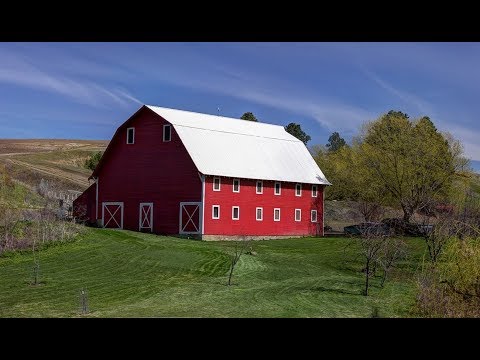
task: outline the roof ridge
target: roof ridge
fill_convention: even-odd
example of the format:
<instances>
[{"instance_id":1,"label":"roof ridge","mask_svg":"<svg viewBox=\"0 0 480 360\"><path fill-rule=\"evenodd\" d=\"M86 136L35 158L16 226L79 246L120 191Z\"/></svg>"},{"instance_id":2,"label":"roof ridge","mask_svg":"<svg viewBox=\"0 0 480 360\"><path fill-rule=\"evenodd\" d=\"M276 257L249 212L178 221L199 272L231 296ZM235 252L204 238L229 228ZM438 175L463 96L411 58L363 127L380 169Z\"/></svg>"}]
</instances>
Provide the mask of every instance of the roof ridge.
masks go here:
<instances>
[{"instance_id":1,"label":"roof ridge","mask_svg":"<svg viewBox=\"0 0 480 360\"><path fill-rule=\"evenodd\" d=\"M174 110L176 111L188 113L201 115L205 115L217 118L222 118L232 120L241 120L243 119L230 117L211 114L180 109L163 107L154 105L149 105L145 104L146 107L152 108L157 108L169 110ZM284 126L280 125L262 122L257 121L257 122L252 121L248 121L247 124L265 125L269 126L280 127L284 129Z\"/></svg>"},{"instance_id":2,"label":"roof ridge","mask_svg":"<svg viewBox=\"0 0 480 360\"><path fill-rule=\"evenodd\" d=\"M279 137L264 136L251 134L240 133L238 132L221 130L202 127L184 125L182 124L178 124L172 123L175 127L179 126L189 128L198 129L223 133L228 133L238 135L256 137L285 141L289 141L294 142L301 141L293 137L292 139L279 138Z\"/></svg>"}]
</instances>

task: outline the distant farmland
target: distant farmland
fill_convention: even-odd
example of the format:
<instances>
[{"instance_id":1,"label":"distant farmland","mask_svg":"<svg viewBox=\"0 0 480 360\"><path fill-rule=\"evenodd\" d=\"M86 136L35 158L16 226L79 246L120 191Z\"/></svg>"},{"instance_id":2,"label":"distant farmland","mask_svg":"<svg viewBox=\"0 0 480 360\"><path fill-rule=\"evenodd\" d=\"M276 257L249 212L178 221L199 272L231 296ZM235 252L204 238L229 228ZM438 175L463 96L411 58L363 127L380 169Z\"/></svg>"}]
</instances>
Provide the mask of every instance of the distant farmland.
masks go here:
<instances>
[{"instance_id":1,"label":"distant farmland","mask_svg":"<svg viewBox=\"0 0 480 360\"><path fill-rule=\"evenodd\" d=\"M85 159L98 151L104 151L109 141L103 140L24 139L0 139L0 164L4 165L12 178L27 187L33 189L38 186L41 180L47 181L59 191L70 190L83 191L89 186L88 177L92 171L83 167Z\"/></svg>"}]
</instances>

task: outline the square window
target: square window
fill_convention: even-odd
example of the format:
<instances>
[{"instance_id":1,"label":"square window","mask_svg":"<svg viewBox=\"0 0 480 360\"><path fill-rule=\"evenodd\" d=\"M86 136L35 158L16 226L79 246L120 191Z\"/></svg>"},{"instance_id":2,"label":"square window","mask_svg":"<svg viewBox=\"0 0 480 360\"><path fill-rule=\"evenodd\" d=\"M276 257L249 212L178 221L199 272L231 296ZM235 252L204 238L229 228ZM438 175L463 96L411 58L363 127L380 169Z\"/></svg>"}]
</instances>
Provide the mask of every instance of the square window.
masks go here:
<instances>
[{"instance_id":1,"label":"square window","mask_svg":"<svg viewBox=\"0 0 480 360\"><path fill-rule=\"evenodd\" d=\"M280 208L275 208L274 211L274 221L280 221Z\"/></svg>"},{"instance_id":2,"label":"square window","mask_svg":"<svg viewBox=\"0 0 480 360\"><path fill-rule=\"evenodd\" d=\"M131 128L127 128L127 144L134 144L134 134L135 130L132 126Z\"/></svg>"},{"instance_id":3,"label":"square window","mask_svg":"<svg viewBox=\"0 0 480 360\"><path fill-rule=\"evenodd\" d=\"M275 182L275 186L274 193L276 195L281 195L281 183L279 182Z\"/></svg>"},{"instance_id":4,"label":"square window","mask_svg":"<svg viewBox=\"0 0 480 360\"><path fill-rule=\"evenodd\" d=\"M263 181L260 181L260 180L256 182L256 193L258 194L262 194L263 192Z\"/></svg>"},{"instance_id":5,"label":"square window","mask_svg":"<svg viewBox=\"0 0 480 360\"><path fill-rule=\"evenodd\" d=\"M171 141L171 126L169 125L164 125L163 128L163 140L164 142L168 142Z\"/></svg>"},{"instance_id":6,"label":"square window","mask_svg":"<svg viewBox=\"0 0 480 360\"><path fill-rule=\"evenodd\" d=\"M233 206L232 209L232 219L235 220L239 220L239 206Z\"/></svg>"},{"instance_id":7,"label":"square window","mask_svg":"<svg viewBox=\"0 0 480 360\"><path fill-rule=\"evenodd\" d=\"M296 184L296 196L301 196L302 192L302 184Z\"/></svg>"},{"instance_id":8,"label":"square window","mask_svg":"<svg viewBox=\"0 0 480 360\"><path fill-rule=\"evenodd\" d=\"M297 222L301 221L301 209L295 209L295 221Z\"/></svg>"},{"instance_id":9,"label":"square window","mask_svg":"<svg viewBox=\"0 0 480 360\"><path fill-rule=\"evenodd\" d=\"M239 193L240 191L240 180L238 179L233 179L233 192Z\"/></svg>"},{"instance_id":10,"label":"square window","mask_svg":"<svg viewBox=\"0 0 480 360\"><path fill-rule=\"evenodd\" d=\"M220 219L220 206L218 205L213 205L212 208L212 219Z\"/></svg>"},{"instance_id":11,"label":"square window","mask_svg":"<svg viewBox=\"0 0 480 360\"><path fill-rule=\"evenodd\" d=\"M213 180L213 191L220 191L221 185L220 178L218 177L214 177Z\"/></svg>"},{"instance_id":12,"label":"square window","mask_svg":"<svg viewBox=\"0 0 480 360\"><path fill-rule=\"evenodd\" d=\"M256 220L258 221L262 221L263 219L263 208L259 207L257 207L256 210Z\"/></svg>"}]
</instances>

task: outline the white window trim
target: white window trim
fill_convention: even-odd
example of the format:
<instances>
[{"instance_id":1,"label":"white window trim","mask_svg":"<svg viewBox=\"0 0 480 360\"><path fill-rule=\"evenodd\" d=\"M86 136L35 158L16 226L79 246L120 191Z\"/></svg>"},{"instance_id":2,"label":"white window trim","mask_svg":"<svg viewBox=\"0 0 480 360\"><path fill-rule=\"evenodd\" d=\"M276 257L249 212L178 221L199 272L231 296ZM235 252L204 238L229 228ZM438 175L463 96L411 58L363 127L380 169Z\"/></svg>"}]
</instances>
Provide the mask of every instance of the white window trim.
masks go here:
<instances>
[{"instance_id":1,"label":"white window trim","mask_svg":"<svg viewBox=\"0 0 480 360\"><path fill-rule=\"evenodd\" d=\"M318 215L317 210L311 210L311 222L313 223L317 223L318 221ZM313 216L315 213L315 221L313 220Z\"/></svg>"},{"instance_id":2,"label":"white window trim","mask_svg":"<svg viewBox=\"0 0 480 360\"><path fill-rule=\"evenodd\" d=\"M301 213L301 209L295 209L294 216L294 220L297 222L301 222ZM300 213L300 219L297 220L296 213L297 215L297 211L299 211Z\"/></svg>"},{"instance_id":3,"label":"white window trim","mask_svg":"<svg viewBox=\"0 0 480 360\"><path fill-rule=\"evenodd\" d=\"M164 125L163 126L163 142L170 142L172 137L172 129L170 124L166 124ZM168 140L165 139L165 131L166 127L169 127L170 129L170 139Z\"/></svg>"},{"instance_id":4,"label":"white window trim","mask_svg":"<svg viewBox=\"0 0 480 360\"><path fill-rule=\"evenodd\" d=\"M318 186L316 185L312 185L312 197L315 197L315 199L318 195ZM314 188L315 190L315 196L314 193Z\"/></svg>"},{"instance_id":5,"label":"white window trim","mask_svg":"<svg viewBox=\"0 0 480 360\"><path fill-rule=\"evenodd\" d=\"M221 189L221 178L219 177L214 177L213 180L213 186L212 184L213 191L220 191ZM218 189L215 189L215 180L218 179L219 183L219 185Z\"/></svg>"},{"instance_id":6,"label":"white window trim","mask_svg":"<svg viewBox=\"0 0 480 360\"><path fill-rule=\"evenodd\" d=\"M295 188L295 196L300 197L302 196L302 184L300 183L296 183ZM300 194L297 194L297 187L300 186Z\"/></svg>"},{"instance_id":7,"label":"white window trim","mask_svg":"<svg viewBox=\"0 0 480 360\"><path fill-rule=\"evenodd\" d=\"M256 221L263 221L263 208L261 207L256 207L255 213L256 215ZM258 218L258 212L259 208L261 211L261 216L262 217Z\"/></svg>"},{"instance_id":8,"label":"white window trim","mask_svg":"<svg viewBox=\"0 0 480 360\"><path fill-rule=\"evenodd\" d=\"M232 191L236 193L240 193L240 179L235 178L234 180L233 178L232 185ZM235 182L236 181L238 181L238 191L235 191L235 186L234 188Z\"/></svg>"},{"instance_id":9,"label":"white window trim","mask_svg":"<svg viewBox=\"0 0 480 360\"><path fill-rule=\"evenodd\" d=\"M212 205L212 219L220 219L220 205ZM214 208L217 207L218 207L218 217L215 217L214 214Z\"/></svg>"},{"instance_id":10,"label":"white window trim","mask_svg":"<svg viewBox=\"0 0 480 360\"><path fill-rule=\"evenodd\" d=\"M127 128L127 131L126 144L134 144L135 142L135 129L134 127L131 127ZM128 142L128 137L129 139L128 133L129 135L129 130L133 130L133 142L131 143Z\"/></svg>"},{"instance_id":11,"label":"white window trim","mask_svg":"<svg viewBox=\"0 0 480 360\"><path fill-rule=\"evenodd\" d=\"M143 202L139 204L139 231L141 231L143 229L151 229L149 230L153 232L153 202ZM150 208L150 217L149 221L150 225L149 227L142 227L142 207L145 206L149 206Z\"/></svg>"},{"instance_id":12,"label":"white window trim","mask_svg":"<svg viewBox=\"0 0 480 360\"><path fill-rule=\"evenodd\" d=\"M274 185L274 195L276 195L278 196L281 195L281 182L275 182ZM279 193L277 194L276 191L276 185L279 184Z\"/></svg>"},{"instance_id":13,"label":"white window trim","mask_svg":"<svg viewBox=\"0 0 480 360\"><path fill-rule=\"evenodd\" d=\"M257 180L256 183L256 194L263 194L263 181L261 180ZM258 183L261 183L261 190L259 193L258 188Z\"/></svg>"},{"instance_id":14,"label":"white window trim","mask_svg":"<svg viewBox=\"0 0 480 360\"><path fill-rule=\"evenodd\" d=\"M274 217L274 221L279 222L281 218L281 213L280 208L274 208L274 213L273 211ZM276 210L278 210L279 216L279 218L277 219L275 219L275 214Z\"/></svg>"},{"instance_id":15,"label":"white window trim","mask_svg":"<svg viewBox=\"0 0 480 360\"><path fill-rule=\"evenodd\" d=\"M118 229L123 229L124 208L124 203L122 202L102 202L102 218L101 223L103 228L104 227L111 221L112 215L106 225L105 223L105 207L109 205L116 206L120 206L120 215L121 217L120 224L116 224L119 225ZM109 209L106 210L110 213ZM114 221L116 222L115 218Z\"/></svg>"},{"instance_id":16,"label":"white window trim","mask_svg":"<svg viewBox=\"0 0 480 360\"><path fill-rule=\"evenodd\" d=\"M232 206L232 220L234 220L238 221L240 216L240 207L238 206ZM237 208L238 210L238 218L234 218L234 209Z\"/></svg>"}]
</instances>

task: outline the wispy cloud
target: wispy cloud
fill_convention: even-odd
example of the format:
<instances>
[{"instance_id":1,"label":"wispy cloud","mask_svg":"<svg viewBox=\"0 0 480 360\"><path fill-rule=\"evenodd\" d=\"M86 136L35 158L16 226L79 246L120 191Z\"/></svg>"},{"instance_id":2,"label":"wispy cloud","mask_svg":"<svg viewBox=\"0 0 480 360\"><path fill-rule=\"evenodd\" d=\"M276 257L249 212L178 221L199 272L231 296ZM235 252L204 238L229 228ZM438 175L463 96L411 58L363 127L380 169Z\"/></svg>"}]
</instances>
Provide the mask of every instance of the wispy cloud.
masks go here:
<instances>
[{"instance_id":1,"label":"wispy cloud","mask_svg":"<svg viewBox=\"0 0 480 360\"><path fill-rule=\"evenodd\" d=\"M405 103L410 105L417 109L421 114L427 115L434 116L433 111L433 107L431 104L420 97L409 92L402 90L394 86L376 74L362 66L362 72L366 75L378 85L400 99Z\"/></svg>"},{"instance_id":2,"label":"wispy cloud","mask_svg":"<svg viewBox=\"0 0 480 360\"><path fill-rule=\"evenodd\" d=\"M119 91L115 89L111 90L92 81L87 81L58 74L54 74L41 70L29 62L26 58L9 51L2 50L0 53L0 82L12 84L56 93L71 99L79 103L97 107L105 108L114 104L127 107L134 97L124 91Z\"/></svg>"}]
</instances>

